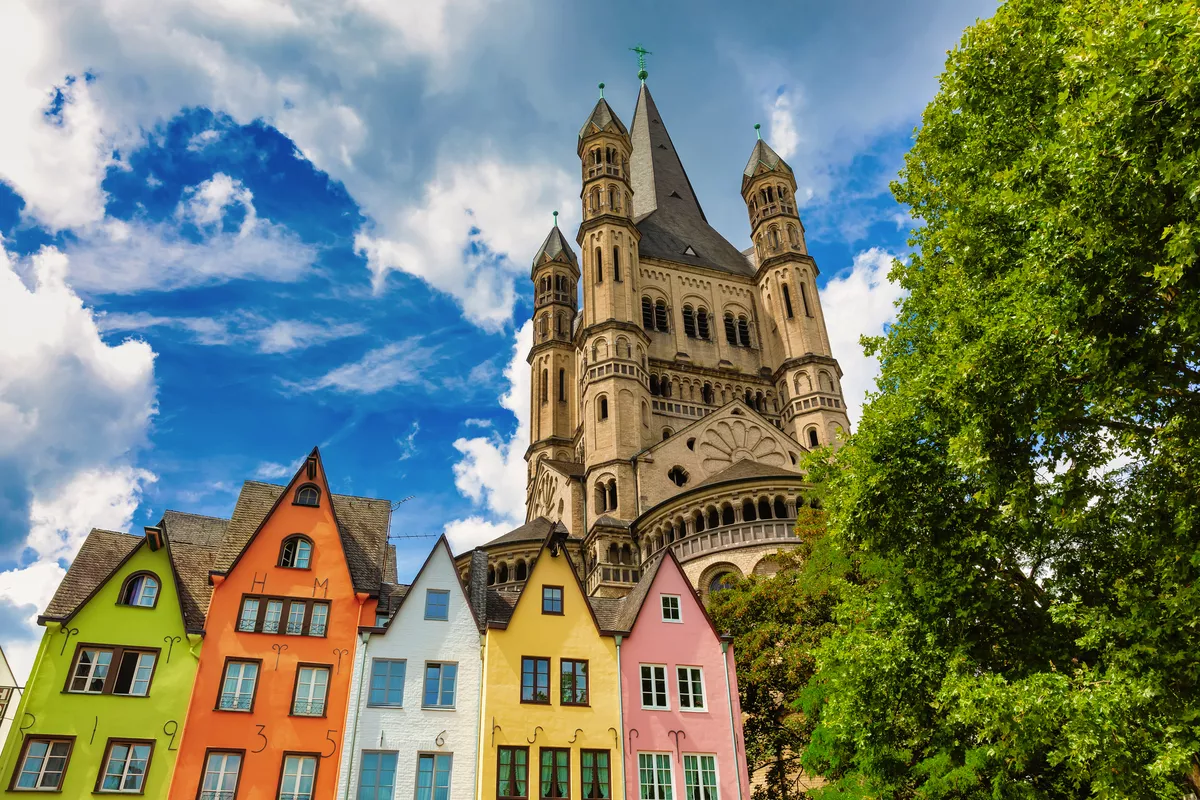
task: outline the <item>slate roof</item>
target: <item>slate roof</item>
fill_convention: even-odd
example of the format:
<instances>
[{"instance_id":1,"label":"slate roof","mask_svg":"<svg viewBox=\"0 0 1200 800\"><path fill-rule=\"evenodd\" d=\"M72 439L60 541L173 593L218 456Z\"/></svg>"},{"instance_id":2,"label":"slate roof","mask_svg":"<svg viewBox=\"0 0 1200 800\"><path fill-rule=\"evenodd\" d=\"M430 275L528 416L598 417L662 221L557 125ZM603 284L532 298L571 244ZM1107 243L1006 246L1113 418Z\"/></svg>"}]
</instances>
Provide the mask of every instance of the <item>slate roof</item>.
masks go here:
<instances>
[{"instance_id":1,"label":"slate roof","mask_svg":"<svg viewBox=\"0 0 1200 800\"><path fill-rule=\"evenodd\" d=\"M565 527L560 523L553 523L546 517L541 516L480 546L486 550L498 545L522 542L539 542L544 541L554 525L565 531ZM570 536L571 540L579 537Z\"/></svg>"},{"instance_id":2,"label":"slate roof","mask_svg":"<svg viewBox=\"0 0 1200 800\"><path fill-rule=\"evenodd\" d=\"M391 508L388 500L333 494L332 499L334 512L337 518L343 547L355 590L375 594L378 590L383 577ZM214 566L217 571L227 571L252 537L286 487L254 481L245 481Z\"/></svg>"},{"instance_id":3,"label":"slate roof","mask_svg":"<svg viewBox=\"0 0 1200 800\"><path fill-rule=\"evenodd\" d=\"M517 601L520 596L520 591L500 591L489 587L487 591L486 610L486 623L497 623L501 625L507 625L511 617Z\"/></svg>"},{"instance_id":4,"label":"slate roof","mask_svg":"<svg viewBox=\"0 0 1200 800\"><path fill-rule=\"evenodd\" d=\"M165 510L160 524L169 532L169 540L172 544L185 543L211 548L219 547L229 523L228 519Z\"/></svg>"},{"instance_id":5,"label":"slate roof","mask_svg":"<svg viewBox=\"0 0 1200 800\"><path fill-rule=\"evenodd\" d=\"M634 221L642 235L638 254L745 276L753 276L754 269L741 252L709 225L647 86L643 82L639 95L631 132L632 152L630 163L631 184L634 191L633 206ZM687 253L689 247L695 255Z\"/></svg>"},{"instance_id":6,"label":"slate roof","mask_svg":"<svg viewBox=\"0 0 1200 800\"><path fill-rule=\"evenodd\" d=\"M57 620L69 617L101 586L132 553L136 547L144 541L144 537L94 528L87 537L44 612L44 617Z\"/></svg>"},{"instance_id":7,"label":"slate roof","mask_svg":"<svg viewBox=\"0 0 1200 800\"><path fill-rule=\"evenodd\" d=\"M614 630L631 633L638 614L665 557L667 550L663 550L651 557L650 561L643 566L640 579L622 600L622 606L618 617L614 622Z\"/></svg>"},{"instance_id":8,"label":"slate roof","mask_svg":"<svg viewBox=\"0 0 1200 800\"><path fill-rule=\"evenodd\" d=\"M627 632L627 629L621 628L620 623L622 616L622 610L626 602L626 598L614 598L590 596L587 598L600 629L606 632Z\"/></svg>"},{"instance_id":9,"label":"slate roof","mask_svg":"<svg viewBox=\"0 0 1200 800\"><path fill-rule=\"evenodd\" d=\"M395 613L401 602L407 595L411 585L397 583L393 581L385 581L380 584L378 608L388 613L389 617Z\"/></svg>"},{"instance_id":10,"label":"slate roof","mask_svg":"<svg viewBox=\"0 0 1200 800\"><path fill-rule=\"evenodd\" d=\"M763 140L759 138L756 142L744 172L744 177L751 177L756 174L760 163L773 171L784 171L791 173L791 167Z\"/></svg>"},{"instance_id":11,"label":"slate roof","mask_svg":"<svg viewBox=\"0 0 1200 800\"><path fill-rule=\"evenodd\" d=\"M588 118L580 130L579 135L580 140L592 132L592 125L601 130L606 130L612 127L622 134L629 134L627 129L605 99L601 97L596 104Z\"/></svg>"},{"instance_id":12,"label":"slate roof","mask_svg":"<svg viewBox=\"0 0 1200 800\"><path fill-rule=\"evenodd\" d=\"M582 477L585 473L584 465L577 462L555 459L545 459L545 463L549 466L569 477Z\"/></svg>"},{"instance_id":13,"label":"slate roof","mask_svg":"<svg viewBox=\"0 0 1200 800\"><path fill-rule=\"evenodd\" d=\"M396 546L389 543L386 547L386 552L382 572L382 581L394 584L398 583L397 558L397 553Z\"/></svg>"},{"instance_id":14,"label":"slate roof","mask_svg":"<svg viewBox=\"0 0 1200 800\"><path fill-rule=\"evenodd\" d=\"M629 529L632 524L630 521L619 519L609 515L601 515L594 521L594 525L601 526L621 528Z\"/></svg>"},{"instance_id":15,"label":"slate roof","mask_svg":"<svg viewBox=\"0 0 1200 800\"><path fill-rule=\"evenodd\" d=\"M563 258L578 270L578 263L575 255L558 226L554 225L533 258L533 266L536 267L544 261Z\"/></svg>"},{"instance_id":16,"label":"slate roof","mask_svg":"<svg viewBox=\"0 0 1200 800\"><path fill-rule=\"evenodd\" d=\"M781 477L803 480L803 474L771 466L747 459L743 459L715 474L695 486L692 490L728 481Z\"/></svg>"}]
</instances>

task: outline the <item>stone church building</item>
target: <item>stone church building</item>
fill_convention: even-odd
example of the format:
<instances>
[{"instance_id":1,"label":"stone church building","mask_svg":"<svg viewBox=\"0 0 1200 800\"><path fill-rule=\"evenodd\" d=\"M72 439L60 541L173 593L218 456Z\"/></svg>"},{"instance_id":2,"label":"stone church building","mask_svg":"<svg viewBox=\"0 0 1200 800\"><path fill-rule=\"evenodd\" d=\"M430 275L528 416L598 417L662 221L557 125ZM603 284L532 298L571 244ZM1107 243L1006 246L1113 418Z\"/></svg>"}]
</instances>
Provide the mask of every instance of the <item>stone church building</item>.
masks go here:
<instances>
[{"instance_id":1,"label":"stone church building","mask_svg":"<svg viewBox=\"0 0 1200 800\"><path fill-rule=\"evenodd\" d=\"M630 129L601 96L579 133L583 219L575 238L579 255L556 225L536 253L530 274L535 287L534 342L528 356L532 376L531 442L527 451L527 523L481 547L488 555L488 583L500 591L521 586L551 525L566 526L572 558L590 595L621 597L638 581L641 567L666 547L672 549L703 598L734 574L772 573L771 555L792 543L796 508L810 501L798 463L806 449L838 443L839 430L849 430L838 365L831 351L816 283L817 265L808 252L794 196L796 186L792 168L759 138L740 179L753 246L741 252L709 224L642 74L643 79ZM464 576L471 565L469 552L457 559Z\"/></svg>"}]
</instances>

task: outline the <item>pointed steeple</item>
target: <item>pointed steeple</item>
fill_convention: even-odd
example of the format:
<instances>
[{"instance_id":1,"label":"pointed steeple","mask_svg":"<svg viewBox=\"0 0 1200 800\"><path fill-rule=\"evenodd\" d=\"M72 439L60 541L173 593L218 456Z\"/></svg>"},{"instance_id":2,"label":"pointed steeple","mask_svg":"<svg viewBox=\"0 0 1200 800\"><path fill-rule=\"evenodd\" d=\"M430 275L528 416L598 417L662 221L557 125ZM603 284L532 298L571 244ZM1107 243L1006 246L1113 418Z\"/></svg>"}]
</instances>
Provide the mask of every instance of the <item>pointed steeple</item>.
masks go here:
<instances>
[{"instance_id":1,"label":"pointed steeple","mask_svg":"<svg viewBox=\"0 0 1200 800\"><path fill-rule=\"evenodd\" d=\"M755 271L743 254L709 225L688 177L647 85L641 84L631 132L630 182L634 192L633 217L642 236L638 251L648 256L703 266L737 274L750 275Z\"/></svg>"},{"instance_id":2,"label":"pointed steeple","mask_svg":"<svg viewBox=\"0 0 1200 800\"><path fill-rule=\"evenodd\" d=\"M533 261L534 268L547 261L565 261L578 270L578 263L576 257L556 223L535 255Z\"/></svg>"},{"instance_id":3,"label":"pointed steeple","mask_svg":"<svg viewBox=\"0 0 1200 800\"><path fill-rule=\"evenodd\" d=\"M754 176L765 171L781 172L791 175L793 169L760 137L756 142L743 174L743 189Z\"/></svg>"},{"instance_id":4,"label":"pointed steeple","mask_svg":"<svg viewBox=\"0 0 1200 800\"><path fill-rule=\"evenodd\" d=\"M626 136L629 132L603 96L597 102L591 113L579 133L579 140L598 132L613 130Z\"/></svg>"}]
</instances>

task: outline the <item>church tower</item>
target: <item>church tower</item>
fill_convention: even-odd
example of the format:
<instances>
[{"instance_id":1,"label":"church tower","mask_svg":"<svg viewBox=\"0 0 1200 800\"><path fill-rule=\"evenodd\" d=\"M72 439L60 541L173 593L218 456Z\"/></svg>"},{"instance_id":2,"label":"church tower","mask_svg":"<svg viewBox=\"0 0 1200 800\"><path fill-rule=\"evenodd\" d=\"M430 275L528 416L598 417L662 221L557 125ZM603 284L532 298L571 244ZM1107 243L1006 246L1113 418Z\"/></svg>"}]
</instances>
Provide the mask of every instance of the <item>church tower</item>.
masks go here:
<instances>
[{"instance_id":1,"label":"church tower","mask_svg":"<svg viewBox=\"0 0 1200 800\"><path fill-rule=\"evenodd\" d=\"M772 375L784 403L781 416L784 431L807 447L838 445L838 430L850 431L840 384L841 370L832 354L816 283L818 268L806 249L803 225L798 216L795 195L796 182L791 167L759 136L743 174L741 192L747 206L757 270L755 277L762 305L772 322L771 338L778 352L779 364Z\"/></svg>"},{"instance_id":2,"label":"church tower","mask_svg":"<svg viewBox=\"0 0 1200 800\"><path fill-rule=\"evenodd\" d=\"M577 289L580 273L575 255L558 227L555 211L555 224L534 257L531 272L535 292L533 345L527 358L531 371L530 445L525 456L528 466L528 478L532 481L539 458L570 459L578 416L576 405L576 350L571 338L577 300Z\"/></svg>"}]
</instances>

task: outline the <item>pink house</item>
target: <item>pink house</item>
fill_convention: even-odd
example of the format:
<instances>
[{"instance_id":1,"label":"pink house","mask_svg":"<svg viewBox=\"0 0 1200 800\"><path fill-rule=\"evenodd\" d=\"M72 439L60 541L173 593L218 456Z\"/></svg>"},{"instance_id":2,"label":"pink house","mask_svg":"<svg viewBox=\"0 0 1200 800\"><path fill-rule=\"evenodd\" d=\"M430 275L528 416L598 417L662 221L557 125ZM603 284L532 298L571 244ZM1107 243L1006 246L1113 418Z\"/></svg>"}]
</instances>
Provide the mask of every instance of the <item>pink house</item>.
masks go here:
<instances>
[{"instance_id":1,"label":"pink house","mask_svg":"<svg viewBox=\"0 0 1200 800\"><path fill-rule=\"evenodd\" d=\"M623 614L629 634L620 647L626 796L650 800L750 800L733 646L719 635L670 548L666 555L650 566L624 603Z\"/></svg>"}]
</instances>

